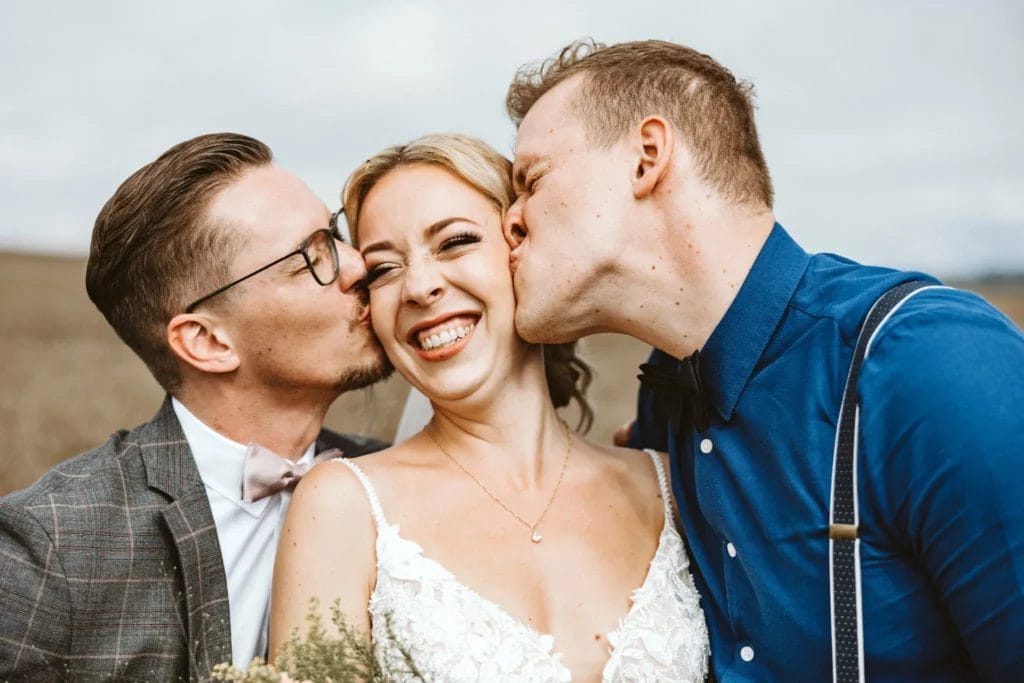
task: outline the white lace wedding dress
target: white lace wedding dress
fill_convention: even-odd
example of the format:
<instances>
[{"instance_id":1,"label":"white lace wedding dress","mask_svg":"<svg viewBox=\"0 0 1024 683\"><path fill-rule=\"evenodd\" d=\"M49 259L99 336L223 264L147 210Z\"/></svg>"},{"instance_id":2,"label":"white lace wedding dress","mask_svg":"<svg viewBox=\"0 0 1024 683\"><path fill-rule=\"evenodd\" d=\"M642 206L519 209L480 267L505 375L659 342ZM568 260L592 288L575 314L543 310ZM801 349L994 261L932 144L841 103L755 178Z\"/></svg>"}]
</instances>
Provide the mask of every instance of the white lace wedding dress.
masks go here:
<instances>
[{"instance_id":1,"label":"white lace wedding dress","mask_svg":"<svg viewBox=\"0 0 1024 683\"><path fill-rule=\"evenodd\" d=\"M369 606L372 624L372 636L378 657L393 671L406 670L395 642L410 650L414 661L429 681L473 682L572 681L571 672L554 650L553 636L538 632L510 615L507 611L460 583L457 578L440 564L424 556L419 545L399 535L399 525L387 523L374 488L364 473L349 459L334 459L353 470L366 490L378 531L376 544L377 578ZM672 521L668 483L659 455L649 452L655 465L665 505L665 523L644 583L631 593L632 606L608 637L611 652L603 671L602 682L693 682L705 680L709 650L706 626L681 539ZM387 634L389 620L393 638Z\"/></svg>"}]
</instances>

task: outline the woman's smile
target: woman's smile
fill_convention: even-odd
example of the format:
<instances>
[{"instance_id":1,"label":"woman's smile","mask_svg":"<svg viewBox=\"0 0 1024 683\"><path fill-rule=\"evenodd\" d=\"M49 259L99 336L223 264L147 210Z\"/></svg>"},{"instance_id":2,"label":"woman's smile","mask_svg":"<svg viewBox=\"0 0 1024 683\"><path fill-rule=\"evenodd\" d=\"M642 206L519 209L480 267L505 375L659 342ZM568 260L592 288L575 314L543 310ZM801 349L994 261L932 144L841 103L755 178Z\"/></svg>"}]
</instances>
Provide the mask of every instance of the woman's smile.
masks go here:
<instances>
[{"instance_id":1,"label":"woman's smile","mask_svg":"<svg viewBox=\"0 0 1024 683\"><path fill-rule=\"evenodd\" d=\"M441 316L414 326L407 337L407 341L421 358L430 361L445 361L457 354L469 343L480 317L479 313L455 313Z\"/></svg>"}]
</instances>

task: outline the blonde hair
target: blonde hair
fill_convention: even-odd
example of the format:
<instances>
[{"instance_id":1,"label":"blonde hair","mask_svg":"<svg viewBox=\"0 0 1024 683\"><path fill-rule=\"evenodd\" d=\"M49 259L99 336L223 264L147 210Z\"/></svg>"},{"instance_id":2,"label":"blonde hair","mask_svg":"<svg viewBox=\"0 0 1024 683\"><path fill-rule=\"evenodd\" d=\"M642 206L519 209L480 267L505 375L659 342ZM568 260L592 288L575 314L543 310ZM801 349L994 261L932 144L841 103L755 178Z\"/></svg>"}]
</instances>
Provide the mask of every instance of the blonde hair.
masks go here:
<instances>
[{"instance_id":1,"label":"blonde hair","mask_svg":"<svg viewBox=\"0 0 1024 683\"><path fill-rule=\"evenodd\" d=\"M358 223L362 205L372 188L389 173L401 167L416 164L426 164L443 168L471 186L492 202L499 214L503 215L515 200L511 179L511 162L483 141L473 136L452 133L427 135L405 144L388 147L364 162L353 171L342 189L343 208L353 243L358 245ZM576 342L544 346L545 369L550 396L556 408L562 408L575 399L581 412L577 429L587 431L593 423L593 412L584 395L592 379L592 370L576 353Z\"/></svg>"},{"instance_id":2,"label":"blonde hair","mask_svg":"<svg viewBox=\"0 0 1024 683\"><path fill-rule=\"evenodd\" d=\"M357 227L362 204L371 189L388 173L400 167L415 164L426 164L441 167L466 182L492 202L500 214L504 214L515 200L511 182L511 162L480 139L465 134L429 134L406 144L388 147L366 161L353 171L342 190L342 201L351 236L354 242L358 244Z\"/></svg>"}]
</instances>

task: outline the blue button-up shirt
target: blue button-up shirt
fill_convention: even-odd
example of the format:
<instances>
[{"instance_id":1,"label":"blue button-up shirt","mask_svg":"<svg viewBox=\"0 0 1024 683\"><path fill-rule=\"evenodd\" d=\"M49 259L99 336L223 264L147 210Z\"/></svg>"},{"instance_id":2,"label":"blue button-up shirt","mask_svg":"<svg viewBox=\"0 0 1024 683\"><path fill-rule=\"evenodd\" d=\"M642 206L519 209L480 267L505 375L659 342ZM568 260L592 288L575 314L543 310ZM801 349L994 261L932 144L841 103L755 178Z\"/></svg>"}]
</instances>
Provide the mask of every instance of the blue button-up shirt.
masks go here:
<instances>
[{"instance_id":1,"label":"blue button-up shirt","mask_svg":"<svg viewBox=\"0 0 1024 683\"><path fill-rule=\"evenodd\" d=\"M842 394L860 324L874 301L895 284L928 276L864 266L833 255L808 255L776 224L736 298L701 351L701 375L711 403L711 426L703 433L686 426L677 438L666 426L665 407L642 389L633 444L670 450L674 486L711 636L713 667L720 683L739 681L826 681L831 679L828 525L833 446ZM917 293L886 322L874 341L858 385L861 404L857 494L859 498L865 668L868 681L1024 681L1024 333L978 295L938 287ZM669 364L677 361L655 350L651 362Z\"/></svg>"}]
</instances>

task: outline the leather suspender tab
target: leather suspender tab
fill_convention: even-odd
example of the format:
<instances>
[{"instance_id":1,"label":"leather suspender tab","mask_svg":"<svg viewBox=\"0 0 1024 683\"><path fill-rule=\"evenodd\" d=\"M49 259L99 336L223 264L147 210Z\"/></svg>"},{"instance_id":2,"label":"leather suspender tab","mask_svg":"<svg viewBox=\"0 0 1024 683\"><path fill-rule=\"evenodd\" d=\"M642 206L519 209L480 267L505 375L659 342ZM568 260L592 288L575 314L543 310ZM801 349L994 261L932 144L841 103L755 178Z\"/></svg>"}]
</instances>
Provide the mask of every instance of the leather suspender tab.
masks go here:
<instances>
[{"instance_id":1,"label":"leather suspender tab","mask_svg":"<svg viewBox=\"0 0 1024 683\"><path fill-rule=\"evenodd\" d=\"M858 537L858 525L846 524L839 524L835 523L829 525L829 537L832 539L840 539L853 540Z\"/></svg>"}]
</instances>

